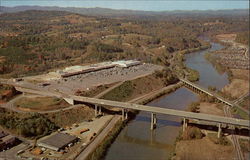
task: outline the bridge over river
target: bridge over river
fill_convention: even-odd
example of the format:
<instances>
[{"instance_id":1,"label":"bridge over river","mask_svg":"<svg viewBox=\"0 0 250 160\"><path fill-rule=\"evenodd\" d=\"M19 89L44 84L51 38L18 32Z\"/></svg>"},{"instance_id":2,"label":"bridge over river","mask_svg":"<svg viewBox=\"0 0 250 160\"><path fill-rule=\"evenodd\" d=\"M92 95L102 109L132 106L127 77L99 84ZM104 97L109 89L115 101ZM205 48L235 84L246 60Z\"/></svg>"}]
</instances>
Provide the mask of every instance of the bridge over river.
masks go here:
<instances>
[{"instance_id":1,"label":"bridge over river","mask_svg":"<svg viewBox=\"0 0 250 160\"><path fill-rule=\"evenodd\" d=\"M135 110L144 111L152 113L152 117L151 126L155 124L156 122L155 114L161 114L175 116L187 119L203 120L204 121L215 122L219 124L224 124L238 126L245 127L249 128L249 121L235 118L233 118L218 116L207 114L200 113L196 113L184 111L172 109L163 108L144 105L142 105L131 103L114 101L101 99L85 97L72 95L69 95L61 93L54 93L46 91L38 90L31 89L22 87L16 87L17 90L21 92L49 96L53 96L61 98L63 98L67 101L72 104L74 104L74 102L82 102L91 104L95 105L95 107L96 111L99 107L99 113L101 110L101 106L106 106L117 107L123 109L123 113L127 113L127 109L131 109Z\"/></svg>"},{"instance_id":2,"label":"bridge over river","mask_svg":"<svg viewBox=\"0 0 250 160\"><path fill-rule=\"evenodd\" d=\"M107 100L94 98L85 97L72 95L57 92L45 91L40 88L35 89L33 88L28 88L28 86L17 84L19 83L11 83L4 81L0 81L0 82L11 85L15 86L16 90L23 93L28 93L41 95L48 96L53 96L64 99L68 102L72 104L76 102L81 102L90 104L95 105L95 111L96 114L101 112L101 108L102 106L106 106L117 107L122 109L122 113L124 118L127 118L128 109L143 111L150 112L151 114L151 129L153 129L156 124L156 114L161 114L175 116L182 118L184 118L184 126L186 126L186 119L191 119L204 121L213 122L217 123L219 128L219 133L221 130L221 124L223 124L244 127L249 128L250 122L247 120L240 119L227 117L217 116L208 114L200 113L195 113L191 112L172 109L156 107L152 106L142 105L132 103Z\"/></svg>"}]
</instances>

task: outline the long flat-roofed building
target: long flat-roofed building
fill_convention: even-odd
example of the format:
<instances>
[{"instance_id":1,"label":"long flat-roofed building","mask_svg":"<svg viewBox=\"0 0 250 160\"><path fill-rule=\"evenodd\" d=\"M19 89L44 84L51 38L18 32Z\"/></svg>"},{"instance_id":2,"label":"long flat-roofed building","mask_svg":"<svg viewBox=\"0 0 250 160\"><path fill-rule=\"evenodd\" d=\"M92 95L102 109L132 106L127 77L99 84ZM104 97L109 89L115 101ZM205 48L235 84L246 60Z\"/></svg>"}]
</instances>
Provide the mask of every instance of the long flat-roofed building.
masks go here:
<instances>
[{"instance_id":1,"label":"long flat-roofed building","mask_svg":"<svg viewBox=\"0 0 250 160\"><path fill-rule=\"evenodd\" d=\"M15 137L6 133L2 131L0 131L0 151L7 149L17 144L18 142L19 144L19 140Z\"/></svg>"},{"instance_id":2,"label":"long flat-roofed building","mask_svg":"<svg viewBox=\"0 0 250 160\"><path fill-rule=\"evenodd\" d=\"M117 61L111 62L112 61L106 62L105 62L94 64L83 66L76 66L66 67L65 69L58 72L61 76L62 77L64 78L80 74L83 74L91 72L95 72L101 70L113 68L117 66L118 67L126 68L129 67L141 64L141 62L140 61L132 60L119 60L121 61Z\"/></svg>"},{"instance_id":3,"label":"long flat-roofed building","mask_svg":"<svg viewBox=\"0 0 250 160\"><path fill-rule=\"evenodd\" d=\"M38 146L42 147L56 151L58 151L66 147L67 146L71 143L72 143L76 142L78 138L76 136L68 135L70 134L61 133L57 133L52 135L51 135L47 137L46 137L38 142Z\"/></svg>"},{"instance_id":4,"label":"long flat-roofed building","mask_svg":"<svg viewBox=\"0 0 250 160\"><path fill-rule=\"evenodd\" d=\"M142 63L141 62L136 60L120 60L122 61L118 61L112 62L112 63L120 67L124 67L125 68L138 65Z\"/></svg>"}]
</instances>

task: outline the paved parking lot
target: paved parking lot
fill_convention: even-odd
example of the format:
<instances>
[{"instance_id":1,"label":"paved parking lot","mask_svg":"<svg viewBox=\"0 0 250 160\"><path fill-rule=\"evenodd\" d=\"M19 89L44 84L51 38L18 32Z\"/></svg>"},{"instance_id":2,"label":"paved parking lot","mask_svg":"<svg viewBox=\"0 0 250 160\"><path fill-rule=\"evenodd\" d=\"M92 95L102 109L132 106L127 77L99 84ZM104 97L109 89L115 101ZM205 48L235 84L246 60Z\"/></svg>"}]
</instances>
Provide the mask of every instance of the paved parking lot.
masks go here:
<instances>
[{"instance_id":1,"label":"paved parking lot","mask_svg":"<svg viewBox=\"0 0 250 160\"><path fill-rule=\"evenodd\" d=\"M151 64L143 64L141 65L134 66L127 68L123 68L117 67L98 71L84 74L81 74L61 79L57 80L52 80L50 85L44 88L47 88L51 90L55 90L56 89L60 91L65 93L74 94L77 89L84 90L88 90L88 87L89 88L103 84L109 84L121 81L133 79L149 74L153 73L155 70L159 70L163 68L160 66L155 65Z\"/></svg>"}]
</instances>

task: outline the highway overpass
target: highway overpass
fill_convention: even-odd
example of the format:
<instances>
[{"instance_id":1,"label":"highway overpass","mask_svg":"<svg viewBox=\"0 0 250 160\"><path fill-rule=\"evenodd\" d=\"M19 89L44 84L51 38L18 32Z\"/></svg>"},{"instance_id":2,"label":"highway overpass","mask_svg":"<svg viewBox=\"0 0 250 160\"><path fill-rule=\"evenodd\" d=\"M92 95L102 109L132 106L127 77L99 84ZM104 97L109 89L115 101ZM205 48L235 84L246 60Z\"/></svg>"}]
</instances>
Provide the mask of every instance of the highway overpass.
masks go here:
<instances>
[{"instance_id":1,"label":"highway overpass","mask_svg":"<svg viewBox=\"0 0 250 160\"><path fill-rule=\"evenodd\" d=\"M103 106L109 106L116 107L124 109L130 109L149 112L155 114L163 114L168 115L175 116L187 119L193 119L206 121L215 122L219 124L224 124L238 126L245 127L249 128L250 122L247 120L245 120L233 118L218 116L207 114L200 113L196 113L178 110L172 109L163 108L136 104L124 102L120 102L108 100L85 97L84 97L72 95L68 95L61 93L54 93L46 91L38 90L31 89L22 87L18 86L20 87L16 87L17 90L21 92L35 94L49 96L53 96L70 100L73 102L75 101L87 103L95 105L100 107Z\"/></svg>"}]
</instances>

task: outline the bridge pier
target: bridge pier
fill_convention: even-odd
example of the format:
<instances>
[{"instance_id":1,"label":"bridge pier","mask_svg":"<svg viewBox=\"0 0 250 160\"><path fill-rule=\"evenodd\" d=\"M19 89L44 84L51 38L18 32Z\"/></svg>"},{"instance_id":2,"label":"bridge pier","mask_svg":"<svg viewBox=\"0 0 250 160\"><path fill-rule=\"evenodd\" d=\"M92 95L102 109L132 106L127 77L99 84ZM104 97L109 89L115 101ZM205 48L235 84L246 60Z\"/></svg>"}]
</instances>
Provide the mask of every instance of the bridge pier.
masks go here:
<instances>
[{"instance_id":1,"label":"bridge pier","mask_svg":"<svg viewBox=\"0 0 250 160\"><path fill-rule=\"evenodd\" d=\"M183 132L184 132L188 125L188 122L186 118L183 118Z\"/></svg>"},{"instance_id":2,"label":"bridge pier","mask_svg":"<svg viewBox=\"0 0 250 160\"><path fill-rule=\"evenodd\" d=\"M150 129L152 130L156 128L157 119L156 118L156 114L155 113L151 113L151 125Z\"/></svg>"},{"instance_id":3,"label":"bridge pier","mask_svg":"<svg viewBox=\"0 0 250 160\"><path fill-rule=\"evenodd\" d=\"M219 123L218 126L218 133L217 137L220 138L221 136L222 129L221 128L221 123Z\"/></svg>"},{"instance_id":4,"label":"bridge pier","mask_svg":"<svg viewBox=\"0 0 250 160\"><path fill-rule=\"evenodd\" d=\"M122 120L127 120L128 118L128 111L124 109L122 109Z\"/></svg>"},{"instance_id":5,"label":"bridge pier","mask_svg":"<svg viewBox=\"0 0 250 160\"><path fill-rule=\"evenodd\" d=\"M128 111L126 109L125 114L125 118L127 121L128 117Z\"/></svg>"},{"instance_id":6,"label":"bridge pier","mask_svg":"<svg viewBox=\"0 0 250 160\"><path fill-rule=\"evenodd\" d=\"M102 113L102 109L100 105L99 108L98 114L101 115Z\"/></svg>"},{"instance_id":7,"label":"bridge pier","mask_svg":"<svg viewBox=\"0 0 250 160\"><path fill-rule=\"evenodd\" d=\"M72 105L76 104L74 103L75 101L73 99L69 98L64 98L65 101L70 104Z\"/></svg>"},{"instance_id":8,"label":"bridge pier","mask_svg":"<svg viewBox=\"0 0 250 160\"><path fill-rule=\"evenodd\" d=\"M101 107L102 106L95 105L95 117L97 117L97 116L102 114Z\"/></svg>"},{"instance_id":9,"label":"bridge pier","mask_svg":"<svg viewBox=\"0 0 250 160\"><path fill-rule=\"evenodd\" d=\"M124 120L124 114L125 110L123 108L122 110L122 120Z\"/></svg>"},{"instance_id":10,"label":"bridge pier","mask_svg":"<svg viewBox=\"0 0 250 160\"><path fill-rule=\"evenodd\" d=\"M98 113L98 107L95 103L95 117L97 117Z\"/></svg>"}]
</instances>

